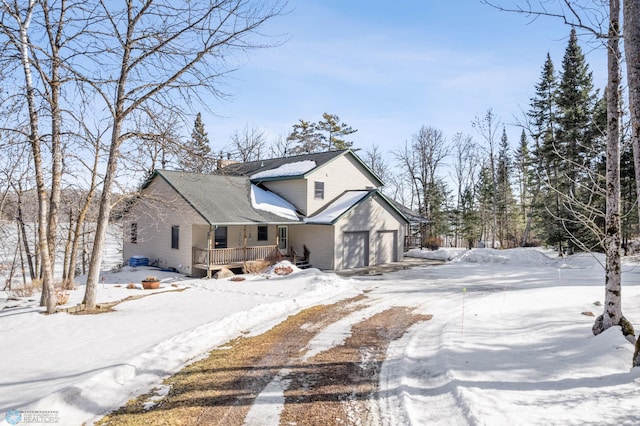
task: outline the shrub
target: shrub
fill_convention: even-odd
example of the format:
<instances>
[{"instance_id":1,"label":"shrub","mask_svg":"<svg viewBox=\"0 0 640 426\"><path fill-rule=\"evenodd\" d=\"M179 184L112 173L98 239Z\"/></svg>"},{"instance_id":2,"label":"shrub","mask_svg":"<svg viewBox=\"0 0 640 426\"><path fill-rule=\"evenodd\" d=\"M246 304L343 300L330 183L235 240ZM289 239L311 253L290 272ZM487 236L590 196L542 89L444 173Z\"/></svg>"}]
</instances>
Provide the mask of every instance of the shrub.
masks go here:
<instances>
[{"instance_id":1,"label":"shrub","mask_svg":"<svg viewBox=\"0 0 640 426\"><path fill-rule=\"evenodd\" d=\"M56 304L59 305L64 305L68 302L70 294L69 292L65 290L60 287L59 287L55 289L56 299Z\"/></svg>"},{"instance_id":2,"label":"shrub","mask_svg":"<svg viewBox=\"0 0 640 426\"><path fill-rule=\"evenodd\" d=\"M427 248L431 250L438 250L440 247L440 239L436 237L429 237L425 242L425 248Z\"/></svg>"},{"instance_id":3,"label":"shrub","mask_svg":"<svg viewBox=\"0 0 640 426\"><path fill-rule=\"evenodd\" d=\"M136 285L133 283L129 283L126 288L129 289L136 289Z\"/></svg>"},{"instance_id":4,"label":"shrub","mask_svg":"<svg viewBox=\"0 0 640 426\"><path fill-rule=\"evenodd\" d=\"M271 261L248 261L243 264L242 270L244 274L258 274L262 272L271 265Z\"/></svg>"},{"instance_id":5,"label":"shrub","mask_svg":"<svg viewBox=\"0 0 640 426\"><path fill-rule=\"evenodd\" d=\"M11 290L12 296L17 297L30 297L37 291L42 288L42 283L40 279L35 279L32 281L24 284L20 287L12 288Z\"/></svg>"}]
</instances>

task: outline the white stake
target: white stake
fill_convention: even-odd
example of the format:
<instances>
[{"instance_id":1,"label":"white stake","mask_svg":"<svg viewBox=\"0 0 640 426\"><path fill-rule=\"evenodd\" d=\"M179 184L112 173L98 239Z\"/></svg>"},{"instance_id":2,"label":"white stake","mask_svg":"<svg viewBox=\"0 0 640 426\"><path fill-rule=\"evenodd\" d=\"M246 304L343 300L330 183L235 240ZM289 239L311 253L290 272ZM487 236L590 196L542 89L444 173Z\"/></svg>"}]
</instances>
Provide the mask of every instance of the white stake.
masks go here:
<instances>
[{"instance_id":1,"label":"white stake","mask_svg":"<svg viewBox=\"0 0 640 426\"><path fill-rule=\"evenodd\" d=\"M467 289L466 290L466 286L462 291L463 291L462 308L462 313L461 330L461 334L463 334L464 324L464 313L465 297Z\"/></svg>"}]
</instances>

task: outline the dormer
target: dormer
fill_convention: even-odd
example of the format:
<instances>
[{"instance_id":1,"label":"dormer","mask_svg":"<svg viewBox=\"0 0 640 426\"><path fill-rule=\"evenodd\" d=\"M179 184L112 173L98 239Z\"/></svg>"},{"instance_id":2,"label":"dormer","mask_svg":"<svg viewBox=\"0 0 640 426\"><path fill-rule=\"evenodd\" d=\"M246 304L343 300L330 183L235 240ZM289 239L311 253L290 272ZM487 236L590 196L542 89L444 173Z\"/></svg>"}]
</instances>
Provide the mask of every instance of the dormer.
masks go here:
<instances>
[{"instance_id":1,"label":"dormer","mask_svg":"<svg viewBox=\"0 0 640 426\"><path fill-rule=\"evenodd\" d=\"M247 163L232 165L220 171L232 174L242 174L248 176L254 184L263 186L284 198L294 205L304 216L311 216L348 190L363 190L380 188L383 183L362 161L352 150L341 150L264 160Z\"/></svg>"}]
</instances>

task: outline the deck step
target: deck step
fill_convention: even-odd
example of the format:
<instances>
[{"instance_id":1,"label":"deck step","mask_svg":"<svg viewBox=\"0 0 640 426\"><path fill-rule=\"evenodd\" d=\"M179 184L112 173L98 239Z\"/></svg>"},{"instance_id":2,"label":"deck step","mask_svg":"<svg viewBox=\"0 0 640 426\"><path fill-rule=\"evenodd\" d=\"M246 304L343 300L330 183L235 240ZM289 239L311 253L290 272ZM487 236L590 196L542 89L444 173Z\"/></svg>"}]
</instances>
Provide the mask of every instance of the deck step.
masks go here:
<instances>
[{"instance_id":1,"label":"deck step","mask_svg":"<svg viewBox=\"0 0 640 426\"><path fill-rule=\"evenodd\" d=\"M312 265L307 262L301 261L297 262L296 262L295 266L300 269L307 269L312 267Z\"/></svg>"}]
</instances>

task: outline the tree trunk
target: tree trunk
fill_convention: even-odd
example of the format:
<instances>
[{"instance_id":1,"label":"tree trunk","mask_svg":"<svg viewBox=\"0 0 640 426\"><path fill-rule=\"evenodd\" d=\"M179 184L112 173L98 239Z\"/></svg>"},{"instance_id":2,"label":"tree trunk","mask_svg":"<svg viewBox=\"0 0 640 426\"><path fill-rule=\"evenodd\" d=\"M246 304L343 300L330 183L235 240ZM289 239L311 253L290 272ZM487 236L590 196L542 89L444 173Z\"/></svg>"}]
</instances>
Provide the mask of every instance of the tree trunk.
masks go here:
<instances>
[{"instance_id":1,"label":"tree trunk","mask_svg":"<svg viewBox=\"0 0 640 426\"><path fill-rule=\"evenodd\" d=\"M102 193L100 199L98 217L87 277L84 300L87 309L95 309L97 298L97 288L103 255L111 209L111 193L116 172L120 142L120 134L122 123L120 115L122 108L119 108L114 121L114 125L112 132L111 144L104 181L102 187ZM120 90L122 91L121 95L124 96L124 84Z\"/></svg>"},{"instance_id":2,"label":"tree trunk","mask_svg":"<svg viewBox=\"0 0 640 426\"><path fill-rule=\"evenodd\" d=\"M69 278L73 277L73 273L70 272L71 262L70 258L72 249L73 233L72 229L73 221L73 215L71 207L69 210L67 236L65 241L64 252L63 270L62 275L63 288L68 290L73 288L73 282L69 283Z\"/></svg>"},{"instance_id":3,"label":"tree trunk","mask_svg":"<svg viewBox=\"0 0 640 426\"><path fill-rule=\"evenodd\" d=\"M20 236L23 243L29 269L30 275L30 279L33 280L36 278L33 261L33 256L30 250L29 244L26 232L26 228L24 223L22 209L22 193L21 184L22 183L18 182L19 189L17 195L18 199L17 218L21 234Z\"/></svg>"},{"instance_id":4,"label":"tree trunk","mask_svg":"<svg viewBox=\"0 0 640 426\"><path fill-rule=\"evenodd\" d=\"M606 203L605 226L605 250L606 254L605 271L605 295L604 312L596 321L593 327L593 333L597 335L612 326L620 325L623 319L621 301L621 260L620 251L621 247L620 222L620 157L619 153L620 139L620 66L619 31L619 25L620 5L619 0L610 0L610 22L608 42L608 75L607 98L607 145L606 168Z\"/></svg>"},{"instance_id":5,"label":"tree trunk","mask_svg":"<svg viewBox=\"0 0 640 426\"><path fill-rule=\"evenodd\" d=\"M637 194L640 200L640 4L636 1L628 0L624 2L623 18L624 24L624 36L628 91L629 91L629 104L631 127L631 142L632 142ZM640 366L640 338L636 343L636 348L633 361L633 366Z\"/></svg>"},{"instance_id":6,"label":"tree trunk","mask_svg":"<svg viewBox=\"0 0 640 426\"><path fill-rule=\"evenodd\" d=\"M98 145L96 145L96 150L94 160L90 189L88 193L83 206L77 216L76 220L68 270L69 268L69 275L65 283L65 287L73 288L74 286L75 271L78 257L78 248L80 244L80 240L84 238L83 228L85 223L86 217L89 211L91 203L95 194L96 188L96 183L98 175L99 154L100 154Z\"/></svg>"},{"instance_id":7,"label":"tree trunk","mask_svg":"<svg viewBox=\"0 0 640 426\"><path fill-rule=\"evenodd\" d=\"M56 308L56 297L54 289L52 264L49 251L47 231L48 221L48 211L47 207L48 199L45 182L38 124L38 117L36 97L37 93L32 80L31 59L29 55L29 38L27 33L35 4L34 0L29 2L24 21L19 17L15 17L19 23L19 43L21 64L24 74L30 128L29 141L32 151L35 173L38 204L38 246L42 269L43 291L44 299L41 304L47 306L47 313L54 313Z\"/></svg>"}]
</instances>

